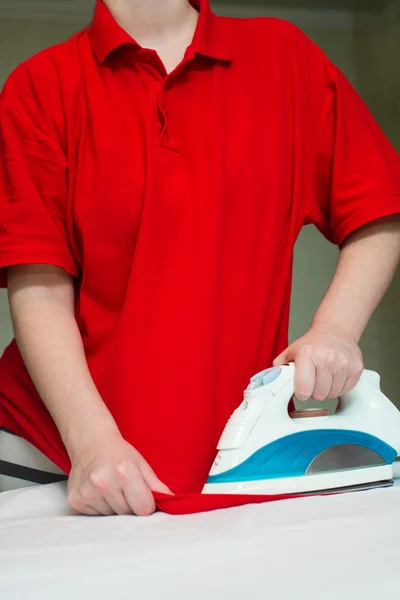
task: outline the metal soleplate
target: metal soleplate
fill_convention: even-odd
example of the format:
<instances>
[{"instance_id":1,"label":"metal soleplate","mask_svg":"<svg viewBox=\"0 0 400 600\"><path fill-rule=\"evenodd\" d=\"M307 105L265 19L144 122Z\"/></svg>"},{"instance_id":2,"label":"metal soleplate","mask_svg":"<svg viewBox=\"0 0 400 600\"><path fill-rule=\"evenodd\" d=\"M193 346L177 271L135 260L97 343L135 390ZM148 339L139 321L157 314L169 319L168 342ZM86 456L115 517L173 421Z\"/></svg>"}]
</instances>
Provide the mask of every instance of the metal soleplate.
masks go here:
<instances>
[{"instance_id":1,"label":"metal soleplate","mask_svg":"<svg viewBox=\"0 0 400 600\"><path fill-rule=\"evenodd\" d=\"M340 444L328 448L315 457L309 465L306 473L307 475L316 474L361 468L365 468L377 466L382 466L386 464L385 460L377 453L369 448L353 444Z\"/></svg>"},{"instance_id":2,"label":"metal soleplate","mask_svg":"<svg viewBox=\"0 0 400 600\"><path fill-rule=\"evenodd\" d=\"M394 485L394 480L387 480L385 481L380 481L357 485L338 488L318 490L308 492L300 493L301 496L326 495L332 495L336 494L354 492L372 490L372 489L390 487Z\"/></svg>"}]
</instances>

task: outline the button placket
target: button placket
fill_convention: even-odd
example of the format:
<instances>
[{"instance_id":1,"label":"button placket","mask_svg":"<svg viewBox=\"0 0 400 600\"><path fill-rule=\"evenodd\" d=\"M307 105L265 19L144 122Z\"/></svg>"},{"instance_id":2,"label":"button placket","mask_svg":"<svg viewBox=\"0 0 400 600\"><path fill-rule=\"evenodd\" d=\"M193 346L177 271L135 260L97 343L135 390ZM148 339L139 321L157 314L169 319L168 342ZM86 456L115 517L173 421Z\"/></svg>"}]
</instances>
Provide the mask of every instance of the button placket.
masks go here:
<instances>
[{"instance_id":1,"label":"button placket","mask_svg":"<svg viewBox=\"0 0 400 600\"><path fill-rule=\"evenodd\" d=\"M159 136L158 141L158 145L162 147L164 146L164 142L166 138L168 129L168 116L165 107L164 99L165 95L165 82L163 82L160 89L158 96L157 108L158 112L158 117L161 127Z\"/></svg>"},{"instance_id":2,"label":"button placket","mask_svg":"<svg viewBox=\"0 0 400 600\"><path fill-rule=\"evenodd\" d=\"M169 116L165 107L165 97L168 92L168 88L177 75L182 72L182 71L192 59L192 57L188 57L183 60L181 64L165 78L161 86L158 98L158 116L161 128L158 140L158 144L159 148L171 153L179 154L179 148L172 148L168 142L169 120Z\"/></svg>"}]
</instances>

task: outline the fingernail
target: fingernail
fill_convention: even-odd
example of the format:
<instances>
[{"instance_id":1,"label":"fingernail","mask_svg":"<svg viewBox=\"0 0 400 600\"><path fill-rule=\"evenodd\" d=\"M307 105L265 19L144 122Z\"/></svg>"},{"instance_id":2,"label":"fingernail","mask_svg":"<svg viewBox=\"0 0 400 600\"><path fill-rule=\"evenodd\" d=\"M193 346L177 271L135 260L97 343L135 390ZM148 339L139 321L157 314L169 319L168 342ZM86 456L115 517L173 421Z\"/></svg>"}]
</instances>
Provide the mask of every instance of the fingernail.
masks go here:
<instances>
[{"instance_id":1,"label":"fingernail","mask_svg":"<svg viewBox=\"0 0 400 600\"><path fill-rule=\"evenodd\" d=\"M299 401L304 402L310 398L310 395L306 394L297 394L299 395L294 395L294 399Z\"/></svg>"}]
</instances>

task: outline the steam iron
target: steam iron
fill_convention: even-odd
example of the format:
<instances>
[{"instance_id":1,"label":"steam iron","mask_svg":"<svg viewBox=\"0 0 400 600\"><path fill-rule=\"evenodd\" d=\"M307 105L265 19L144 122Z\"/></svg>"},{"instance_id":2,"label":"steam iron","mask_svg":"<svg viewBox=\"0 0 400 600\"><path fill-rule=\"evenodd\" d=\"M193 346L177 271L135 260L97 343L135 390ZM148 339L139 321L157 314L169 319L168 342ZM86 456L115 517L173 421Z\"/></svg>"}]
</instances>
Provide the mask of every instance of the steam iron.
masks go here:
<instances>
[{"instance_id":1,"label":"steam iron","mask_svg":"<svg viewBox=\"0 0 400 600\"><path fill-rule=\"evenodd\" d=\"M312 409L296 411L289 416L288 405L294 393L294 363L285 366L268 369L252 377L242 403L230 418L220 439L215 460L202 493L207 494L278 494L299 495L333 493L393 485L393 464L400 451L400 412L380 390L380 375L365 369L355 389L339 398L337 414L330 415L328 411Z\"/></svg>"}]
</instances>

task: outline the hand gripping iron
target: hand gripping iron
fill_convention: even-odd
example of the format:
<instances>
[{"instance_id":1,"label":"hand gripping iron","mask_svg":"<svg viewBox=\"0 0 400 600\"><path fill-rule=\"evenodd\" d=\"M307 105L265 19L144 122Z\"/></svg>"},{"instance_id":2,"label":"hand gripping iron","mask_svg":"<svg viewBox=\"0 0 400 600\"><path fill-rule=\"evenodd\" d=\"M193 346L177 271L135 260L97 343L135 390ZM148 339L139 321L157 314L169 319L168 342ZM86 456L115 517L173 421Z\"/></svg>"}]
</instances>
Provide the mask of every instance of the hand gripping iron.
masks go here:
<instances>
[{"instance_id":1,"label":"hand gripping iron","mask_svg":"<svg viewBox=\"0 0 400 600\"><path fill-rule=\"evenodd\" d=\"M288 405L294 393L294 363L285 366L268 369L252 377L242 403L230 418L218 444L217 455L203 490L204 494L321 494L393 485L393 464L400 451L400 412L380 390L380 377L376 372L365 370L355 388L340 398L336 414L330 415L328 411L314 410L295 411L291 417L288 413Z\"/></svg>"}]
</instances>

